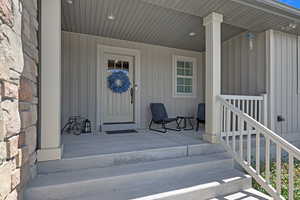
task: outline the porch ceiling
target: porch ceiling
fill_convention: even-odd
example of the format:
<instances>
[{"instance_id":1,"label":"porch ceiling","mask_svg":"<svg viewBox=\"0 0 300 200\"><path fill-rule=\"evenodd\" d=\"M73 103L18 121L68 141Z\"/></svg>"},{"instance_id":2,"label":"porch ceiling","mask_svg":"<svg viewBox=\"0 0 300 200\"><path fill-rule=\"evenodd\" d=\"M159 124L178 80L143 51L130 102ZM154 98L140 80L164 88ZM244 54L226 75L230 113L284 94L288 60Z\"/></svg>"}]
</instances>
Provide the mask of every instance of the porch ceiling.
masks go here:
<instances>
[{"instance_id":1,"label":"porch ceiling","mask_svg":"<svg viewBox=\"0 0 300 200\"><path fill-rule=\"evenodd\" d=\"M287 27L291 23L299 24L295 30L284 30L288 32L295 33L300 32L300 11L278 3L272 0L73 0L73 4L68 4L66 0L62 0L62 30L95 35L125 40L141 42L177 48L200 51L205 50L205 43L204 28L202 25L203 17L212 12L217 12L224 15L224 22L222 25L222 41L226 40L246 30L256 32L260 32L269 29L282 30L283 27ZM115 20L111 21L106 18L111 14L115 15ZM196 36L192 37L188 35L191 32L195 32Z\"/></svg>"},{"instance_id":2,"label":"porch ceiling","mask_svg":"<svg viewBox=\"0 0 300 200\"><path fill-rule=\"evenodd\" d=\"M96 35L113 38L159 45L183 49L202 51L205 49L205 42L204 29L201 17L188 14L178 11L147 3L140 0L73 0L73 4L69 4L62 0L62 29L68 31ZM222 24L222 39L225 40L244 31L244 29L239 28L226 24ZM112 13L115 17L115 20L111 21L106 18ZM189 36L189 32L195 32L197 35L193 37Z\"/></svg>"},{"instance_id":3,"label":"porch ceiling","mask_svg":"<svg viewBox=\"0 0 300 200\"><path fill-rule=\"evenodd\" d=\"M224 23L230 24L237 27L256 32L261 32L270 29L281 30L295 34L300 32L300 10L297 9L278 2L277 0L140 0L142 1L163 7L194 15L197 16L204 17L213 12L220 13L224 15ZM283 28L287 28L290 23L295 23L298 25L296 29L287 30L283 30Z\"/></svg>"}]
</instances>

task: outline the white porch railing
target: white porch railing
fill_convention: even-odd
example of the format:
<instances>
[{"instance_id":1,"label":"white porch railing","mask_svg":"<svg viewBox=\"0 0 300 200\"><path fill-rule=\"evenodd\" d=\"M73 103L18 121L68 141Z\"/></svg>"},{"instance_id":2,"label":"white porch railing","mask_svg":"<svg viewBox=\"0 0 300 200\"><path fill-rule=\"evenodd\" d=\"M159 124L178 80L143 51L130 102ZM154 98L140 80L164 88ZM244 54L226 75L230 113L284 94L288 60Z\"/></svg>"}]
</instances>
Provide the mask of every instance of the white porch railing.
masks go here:
<instances>
[{"instance_id":1,"label":"white porch railing","mask_svg":"<svg viewBox=\"0 0 300 200\"><path fill-rule=\"evenodd\" d=\"M223 98L233 105L238 108L245 113L246 113L253 118L258 121L265 125L267 124L267 96L268 95L264 94L260 96L249 96L229 95L222 95Z\"/></svg>"},{"instance_id":2,"label":"white porch railing","mask_svg":"<svg viewBox=\"0 0 300 200\"><path fill-rule=\"evenodd\" d=\"M300 150L295 147L272 131L267 128L261 123L228 101L228 97L219 96L218 98L220 103L221 115L221 131L222 133L220 139L225 148L232 154L235 159L274 199L284 199L281 193L282 185L282 152L286 152L288 155L288 171L289 175L288 182L288 195L290 200L294 200L294 189L295 159L300 160ZM275 145L276 149L276 187L271 186L271 176L270 167L272 154L271 149L271 145ZM265 177L260 170L260 161L264 158L265 164ZM252 146L252 139L255 140L255 146ZM265 145L264 150L260 146ZM254 166L252 165L254 160L255 162ZM244 135L245 131L248 135ZM251 136L255 133L255 137ZM262 151L265 155L262 156Z\"/></svg>"}]
</instances>

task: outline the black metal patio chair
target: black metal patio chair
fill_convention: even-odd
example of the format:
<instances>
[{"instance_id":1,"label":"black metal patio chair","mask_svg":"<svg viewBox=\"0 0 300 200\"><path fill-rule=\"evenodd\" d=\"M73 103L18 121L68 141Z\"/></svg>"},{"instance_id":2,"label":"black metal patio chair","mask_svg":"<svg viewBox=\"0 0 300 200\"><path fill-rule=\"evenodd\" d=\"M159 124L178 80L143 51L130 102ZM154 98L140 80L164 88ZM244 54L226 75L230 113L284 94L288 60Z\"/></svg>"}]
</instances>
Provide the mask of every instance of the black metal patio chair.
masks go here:
<instances>
[{"instance_id":1,"label":"black metal patio chair","mask_svg":"<svg viewBox=\"0 0 300 200\"><path fill-rule=\"evenodd\" d=\"M178 117L173 118L169 118L165 107L164 104L160 103L151 103L150 106L152 117L151 121L149 125L149 130L165 133L168 131L166 130L180 131L178 120ZM177 126L177 129L169 128L166 127L166 124L168 124L172 122L176 122ZM161 124L163 130L155 129L152 128L153 123L156 124Z\"/></svg>"},{"instance_id":2,"label":"black metal patio chair","mask_svg":"<svg viewBox=\"0 0 300 200\"><path fill-rule=\"evenodd\" d=\"M197 116L196 121L197 119L197 124L196 131L200 130L199 129L200 122L201 123L205 124L205 103L202 103L198 104Z\"/></svg>"}]
</instances>

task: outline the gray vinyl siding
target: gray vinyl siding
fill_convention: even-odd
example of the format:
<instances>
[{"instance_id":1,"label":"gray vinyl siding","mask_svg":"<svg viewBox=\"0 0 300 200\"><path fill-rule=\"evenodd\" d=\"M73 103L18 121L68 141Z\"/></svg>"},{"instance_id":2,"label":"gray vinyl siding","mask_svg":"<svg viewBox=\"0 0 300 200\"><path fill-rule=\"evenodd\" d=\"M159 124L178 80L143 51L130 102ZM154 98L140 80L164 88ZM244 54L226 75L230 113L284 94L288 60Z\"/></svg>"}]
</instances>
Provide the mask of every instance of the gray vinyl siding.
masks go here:
<instances>
[{"instance_id":1,"label":"gray vinyl siding","mask_svg":"<svg viewBox=\"0 0 300 200\"><path fill-rule=\"evenodd\" d=\"M241 95L260 95L266 92L266 61L265 57L266 53L265 40L265 33L261 33L256 35L254 42L253 50L250 50L249 46L249 42L245 32L228 40L222 43L222 49L222 94Z\"/></svg>"},{"instance_id":2,"label":"gray vinyl siding","mask_svg":"<svg viewBox=\"0 0 300 200\"><path fill-rule=\"evenodd\" d=\"M170 116L185 115L195 115L197 104L204 101L204 91L205 77L203 53L164 47L101 37L68 32L62 32L62 123L64 126L69 116L78 115L89 118L95 127L96 118L97 98L96 83L97 75L96 71L97 63L97 44L136 49L140 50L141 54L141 84L140 88L141 94L141 127L146 127L150 121L149 104L152 102L160 102L165 103L168 112ZM173 88L172 75L172 54L184 56L195 57L197 60L197 98L173 98L172 93Z\"/></svg>"},{"instance_id":3,"label":"gray vinyl siding","mask_svg":"<svg viewBox=\"0 0 300 200\"><path fill-rule=\"evenodd\" d=\"M275 63L273 67L274 73L274 77L271 77L272 84L274 84L274 93L272 97L274 104L274 115L272 120L275 121L275 132L282 135L291 134L300 134L300 96L298 92L298 83L299 79L298 74L298 43L297 36L277 31L275 31L274 34L275 51L274 52ZM277 122L277 116L282 115L285 120L284 122Z\"/></svg>"},{"instance_id":4,"label":"gray vinyl siding","mask_svg":"<svg viewBox=\"0 0 300 200\"><path fill-rule=\"evenodd\" d=\"M101 37L67 32L62 32L62 125L66 122L67 118L72 115L81 115L90 119L95 126L97 105L96 100L96 90L97 44L101 44L136 49L141 51L141 126L146 127L150 119L150 115L148 106L150 102L164 102L170 115L194 115L197 103L204 102L205 78L205 66L204 53L177 49ZM259 95L266 92L266 42L265 33L257 34L254 44L254 49L250 51L249 46L249 42L244 33L222 43L222 94L250 95ZM274 76L272 80L275 86L274 101L274 114L271 120L275 121L275 131L279 134L300 133L300 100L298 83L300 80L298 68L297 47L297 36L279 32L275 32L275 55ZM197 79L198 83L197 88L197 98L173 98L172 93L173 88L172 75L172 54L194 57L197 57ZM287 121L278 123L276 119L278 115L282 115Z\"/></svg>"}]
</instances>

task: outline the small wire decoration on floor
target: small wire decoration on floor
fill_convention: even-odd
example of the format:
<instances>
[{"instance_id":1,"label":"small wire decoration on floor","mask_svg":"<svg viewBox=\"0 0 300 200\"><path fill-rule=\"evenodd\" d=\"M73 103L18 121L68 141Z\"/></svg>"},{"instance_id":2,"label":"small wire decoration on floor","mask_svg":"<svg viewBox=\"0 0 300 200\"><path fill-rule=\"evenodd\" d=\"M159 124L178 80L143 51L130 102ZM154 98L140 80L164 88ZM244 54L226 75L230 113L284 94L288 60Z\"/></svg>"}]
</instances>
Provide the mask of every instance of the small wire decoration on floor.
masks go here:
<instances>
[{"instance_id":1,"label":"small wire decoration on floor","mask_svg":"<svg viewBox=\"0 0 300 200\"><path fill-rule=\"evenodd\" d=\"M69 117L68 121L65 126L64 126L62 130L62 134L65 133L70 134L79 135L82 133L91 133L91 122L87 119L84 118L80 116L73 116Z\"/></svg>"}]
</instances>

